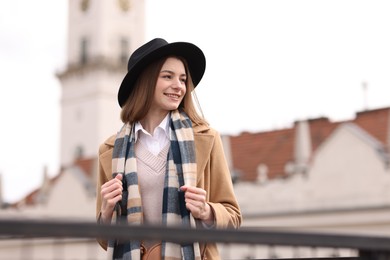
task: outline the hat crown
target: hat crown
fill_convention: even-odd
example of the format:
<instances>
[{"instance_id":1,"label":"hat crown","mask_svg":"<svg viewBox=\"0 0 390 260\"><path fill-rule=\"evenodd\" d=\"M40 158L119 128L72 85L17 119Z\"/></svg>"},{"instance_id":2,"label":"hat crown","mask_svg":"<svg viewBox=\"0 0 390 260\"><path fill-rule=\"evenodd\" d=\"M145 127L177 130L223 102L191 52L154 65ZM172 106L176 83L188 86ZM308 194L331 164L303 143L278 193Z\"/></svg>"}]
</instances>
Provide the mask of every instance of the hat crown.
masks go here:
<instances>
[{"instance_id":1,"label":"hat crown","mask_svg":"<svg viewBox=\"0 0 390 260\"><path fill-rule=\"evenodd\" d=\"M167 41L161 38L156 38L146 43L134 51L132 55L130 57L128 63L128 71L130 71L135 64L136 64L146 56L156 50L166 45L169 45Z\"/></svg>"}]
</instances>

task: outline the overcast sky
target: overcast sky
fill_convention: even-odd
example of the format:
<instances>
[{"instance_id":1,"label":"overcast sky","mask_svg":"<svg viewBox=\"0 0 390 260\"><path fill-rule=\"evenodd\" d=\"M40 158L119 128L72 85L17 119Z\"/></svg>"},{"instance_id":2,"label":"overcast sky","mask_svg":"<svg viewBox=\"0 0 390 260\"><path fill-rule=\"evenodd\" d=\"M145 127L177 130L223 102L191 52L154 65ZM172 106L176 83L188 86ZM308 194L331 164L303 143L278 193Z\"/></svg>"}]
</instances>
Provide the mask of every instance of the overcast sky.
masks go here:
<instances>
[{"instance_id":1,"label":"overcast sky","mask_svg":"<svg viewBox=\"0 0 390 260\"><path fill-rule=\"evenodd\" d=\"M223 134L238 134L242 131L264 131L289 127L297 120L326 116L335 121L352 119L357 111L390 106L390 1L358 0L295 1L221 0L146 0L146 41L156 37L162 37L169 41L189 41L198 45L205 53L207 60L206 74L197 89L197 94L204 113L211 125ZM59 151L59 114L60 84L54 74L66 66L67 0L0 0L0 141L0 169L4 199L12 202L20 198L41 184L43 167L47 165L50 176L57 174ZM364 81L368 87L365 92L362 86Z\"/></svg>"}]
</instances>

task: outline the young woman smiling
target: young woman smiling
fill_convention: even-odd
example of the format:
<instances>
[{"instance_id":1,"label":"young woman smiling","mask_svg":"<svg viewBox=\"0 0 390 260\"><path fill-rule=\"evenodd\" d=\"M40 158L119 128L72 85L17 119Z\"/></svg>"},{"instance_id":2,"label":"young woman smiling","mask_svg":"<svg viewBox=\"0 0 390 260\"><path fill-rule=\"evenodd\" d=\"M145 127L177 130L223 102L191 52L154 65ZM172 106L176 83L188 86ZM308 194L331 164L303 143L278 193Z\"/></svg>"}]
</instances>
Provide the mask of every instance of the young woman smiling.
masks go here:
<instances>
[{"instance_id":1,"label":"young woman smiling","mask_svg":"<svg viewBox=\"0 0 390 260\"><path fill-rule=\"evenodd\" d=\"M241 223L241 213L234 193L229 170L225 158L219 133L210 127L203 116L199 115L193 101L193 92L203 76L206 64L203 52L194 44L186 42L167 43L164 39L156 38L138 48L130 57L128 64L128 71L121 84L118 94L118 101L121 108L121 118L124 124L117 134L110 137L99 147L99 176L98 180L97 217L99 223L114 223L118 221L139 225L145 224L169 226L180 226L198 228L238 228ZM113 259L220 259L216 243L196 243L182 245L164 241L109 241L97 240Z\"/></svg>"}]
</instances>

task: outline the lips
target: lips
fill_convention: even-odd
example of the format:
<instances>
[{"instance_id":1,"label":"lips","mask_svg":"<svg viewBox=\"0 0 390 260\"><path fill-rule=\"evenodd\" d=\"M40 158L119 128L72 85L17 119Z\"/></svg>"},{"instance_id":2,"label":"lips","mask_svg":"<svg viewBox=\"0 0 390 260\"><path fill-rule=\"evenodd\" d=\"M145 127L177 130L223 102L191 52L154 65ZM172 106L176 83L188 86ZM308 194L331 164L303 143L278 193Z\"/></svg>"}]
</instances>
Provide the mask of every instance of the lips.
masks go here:
<instances>
[{"instance_id":1,"label":"lips","mask_svg":"<svg viewBox=\"0 0 390 260\"><path fill-rule=\"evenodd\" d=\"M178 99L180 98L180 95L174 94L165 93L164 95L165 95L171 98Z\"/></svg>"}]
</instances>

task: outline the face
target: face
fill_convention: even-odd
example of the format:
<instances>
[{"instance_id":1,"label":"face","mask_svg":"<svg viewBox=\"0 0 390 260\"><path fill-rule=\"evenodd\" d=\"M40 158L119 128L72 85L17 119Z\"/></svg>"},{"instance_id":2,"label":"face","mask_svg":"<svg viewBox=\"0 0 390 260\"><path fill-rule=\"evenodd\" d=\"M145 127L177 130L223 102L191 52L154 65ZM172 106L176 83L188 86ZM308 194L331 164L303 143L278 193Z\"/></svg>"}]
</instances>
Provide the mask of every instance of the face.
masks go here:
<instances>
[{"instance_id":1,"label":"face","mask_svg":"<svg viewBox=\"0 0 390 260\"><path fill-rule=\"evenodd\" d=\"M153 102L151 110L158 113L166 113L170 111L178 108L186 93L186 82L187 78L184 65L180 60L176 58L170 57L164 63L158 76L155 91Z\"/></svg>"}]
</instances>

